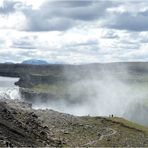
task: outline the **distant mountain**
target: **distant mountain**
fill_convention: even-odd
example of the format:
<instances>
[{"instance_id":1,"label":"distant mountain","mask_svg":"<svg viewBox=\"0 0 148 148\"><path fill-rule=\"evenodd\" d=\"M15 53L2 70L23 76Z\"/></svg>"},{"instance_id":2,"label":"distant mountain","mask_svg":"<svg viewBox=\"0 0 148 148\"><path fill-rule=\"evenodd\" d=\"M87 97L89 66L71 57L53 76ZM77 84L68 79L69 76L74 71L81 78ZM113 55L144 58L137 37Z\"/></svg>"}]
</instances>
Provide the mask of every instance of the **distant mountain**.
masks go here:
<instances>
[{"instance_id":1,"label":"distant mountain","mask_svg":"<svg viewBox=\"0 0 148 148\"><path fill-rule=\"evenodd\" d=\"M4 62L6 63L2 63L5 64L15 64L12 62Z\"/></svg>"},{"instance_id":2,"label":"distant mountain","mask_svg":"<svg viewBox=\"0 0 148 148\"><path fill-rule=\"evenodd\" d=\"M47 61L34 59L29 59L31 60L26 60L21 63L23 64L36 65L45 65L49 64Z\"/></svg>"}]
</instances>

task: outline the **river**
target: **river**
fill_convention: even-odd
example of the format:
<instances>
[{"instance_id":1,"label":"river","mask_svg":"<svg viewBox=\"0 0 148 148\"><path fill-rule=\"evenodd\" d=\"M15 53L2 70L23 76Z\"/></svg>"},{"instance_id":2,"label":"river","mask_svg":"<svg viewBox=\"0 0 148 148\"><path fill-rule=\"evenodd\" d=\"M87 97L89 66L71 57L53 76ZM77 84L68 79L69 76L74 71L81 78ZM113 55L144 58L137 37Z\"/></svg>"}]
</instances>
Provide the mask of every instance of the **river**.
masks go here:
<instances>
[{"instance_id":1,"label":"river","mask_svg":"<svg viewBox=\"0 0 148 148\"><path fill-rule=\"evenodd\" d=\"M20 79L18 78L4 77L0 76L0 99L20 99L19 89L20 88L16 86L15 83L16 82Z\"/></svg>"}]
</instances>

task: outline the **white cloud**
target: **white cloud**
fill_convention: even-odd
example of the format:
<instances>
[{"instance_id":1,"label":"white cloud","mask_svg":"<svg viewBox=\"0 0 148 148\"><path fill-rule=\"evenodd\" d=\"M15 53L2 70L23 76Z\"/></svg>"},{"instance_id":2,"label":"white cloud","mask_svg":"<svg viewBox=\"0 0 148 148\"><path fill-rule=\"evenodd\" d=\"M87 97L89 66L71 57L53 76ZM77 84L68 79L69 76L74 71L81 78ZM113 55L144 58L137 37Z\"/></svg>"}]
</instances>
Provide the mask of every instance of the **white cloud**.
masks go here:
<instances>
[{"instance_id":1,"label":"white cloud","mask_svg":"<svg viewBox=\"0 0 148 148\"><path fill-rule=\"evenodd\" d=\"M19 0L5 0L5 9L3 1L0 2L0 53L0 62L10 61L19 62L31 58L43 59L52 62L81 63L127 61L144 61L148 60L148 26L146 22L148 11L147 2L143 1L137 1L137 3L133 1L116 2L114 1L108 3L108 1L95 1L97 5L94 5L93 1L85 1L82 6L82 1L63 1Z\"/></svg>"},{"instance_id":2,"label":"white cloud","mask_svg":"<svg viewBox=\"0 0 148 148\"><path fill-rule=\"evenodd\" d=\"M17 12L15 13L11 14L13 15L5 16L0 16L0 23L1 21L0 25L0 29L4 29L2 30L7 29L22 30L24 27L25 29L25 19L24 15L21 14L23 13Z\"/></svg>"}]
</instances>

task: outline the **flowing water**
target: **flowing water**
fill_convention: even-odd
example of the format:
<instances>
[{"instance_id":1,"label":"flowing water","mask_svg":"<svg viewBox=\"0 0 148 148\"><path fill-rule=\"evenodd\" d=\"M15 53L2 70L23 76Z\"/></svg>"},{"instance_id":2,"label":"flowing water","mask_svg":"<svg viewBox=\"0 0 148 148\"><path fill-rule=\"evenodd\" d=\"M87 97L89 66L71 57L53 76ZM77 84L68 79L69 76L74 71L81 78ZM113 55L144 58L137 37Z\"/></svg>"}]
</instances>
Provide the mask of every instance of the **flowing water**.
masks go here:
<instances>
[{"instance_id":1,"label":"flowing water","mask_svg":"<svg viewBox=\"0 0 148 148\"><path fill-rule=\"evenodd\" d=\"M16 86L15 83L16 82L20 79L18 78L3 77L0 77L0 99L20 99L19 89L20 88Z\"/></svg>"}]
</instances>

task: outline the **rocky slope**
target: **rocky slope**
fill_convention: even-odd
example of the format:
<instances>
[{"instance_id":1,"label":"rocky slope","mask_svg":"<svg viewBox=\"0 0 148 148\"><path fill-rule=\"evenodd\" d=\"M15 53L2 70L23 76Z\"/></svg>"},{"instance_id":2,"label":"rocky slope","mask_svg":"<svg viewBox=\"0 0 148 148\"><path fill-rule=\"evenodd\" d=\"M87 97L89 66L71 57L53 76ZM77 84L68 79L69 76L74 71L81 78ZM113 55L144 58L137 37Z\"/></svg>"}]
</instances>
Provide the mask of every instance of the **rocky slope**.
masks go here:
<instances>
[{"instance_id":1,"label":"rocky slope","mask_svg":"<svg viewBox=\"0 0 148 148\"><path fill-rule=\"evenodd\" d=\"M139 147L148 146L148 128L132 123L120 118L114 117L94 117L86 116L82 117L74 116L67 114L61 113L51 110L36 110L32 109L30 104L16 100L0 100L0 147L9 146L15 146L19 147L23 146L26 147L31 146L35 147L40 146L111 146L109 147L118 146L125 146L123 147L135 146Z\"/></svg>"},{"instance_id":2,"label":"rocky slope","mask_svg":"<svg viewBox=\"0 0 148 148\"><path fill-rule=\"evenodd\" d=\"M14 101L8 100L0 100L0 147L8 146L21 147L25 147L48 146L60 146L60 141L54 137L52 131L46 126L44 124L38 117L35 113L31 108L30 104L24 103L25 102L20 102L17 100L12 100Z\"/></svg>"}]
</instances>

